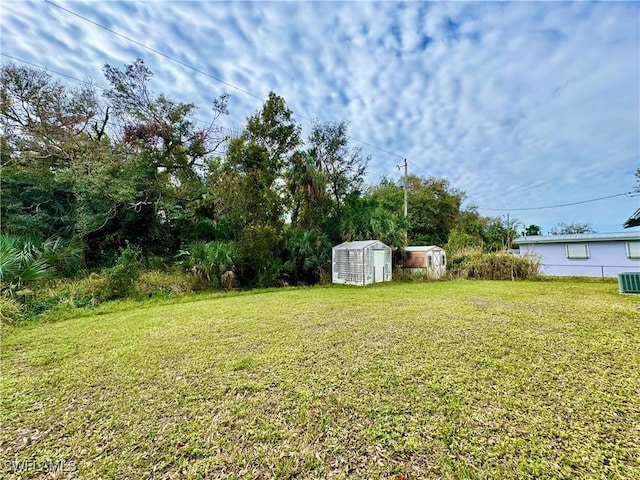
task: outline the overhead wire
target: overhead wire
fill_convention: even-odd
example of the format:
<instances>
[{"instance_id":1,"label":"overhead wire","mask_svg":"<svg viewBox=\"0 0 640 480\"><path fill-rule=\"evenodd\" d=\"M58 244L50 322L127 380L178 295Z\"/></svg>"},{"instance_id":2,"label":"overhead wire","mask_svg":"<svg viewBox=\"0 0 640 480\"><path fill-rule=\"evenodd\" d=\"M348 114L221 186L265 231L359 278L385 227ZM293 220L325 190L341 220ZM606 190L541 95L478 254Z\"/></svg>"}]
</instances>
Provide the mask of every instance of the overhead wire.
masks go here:
<instances>
[{"instance_id":1,"label":"overhead wire","mask_svg":"<svg viewBox=\"0 0 640 480\"><path fill-rule=\"evenodd\" d=\"M48 4L81 19L110 33L178 64L214 80L228 87L264 102L266 99L250 91L222 79L194 66L179 59L140 42L126 35L120 33L110 28L73 11L61 6L50 0L43 0ZM371 143L349 135L348 138L356 142L392 156L399 158L404 158L404 156L390 151ZM293 112L293 115L306 121L312 124L315 123L313 119L299 113Z\"/></svg>"},{"instance_id":2,"label":"overhead wire","mask_svg":"<svg viewBox=\"0 0 640 480\"><path fill-rule=\"evenodd\" d=\"M80 14L61 6L50 0L44 0L44 2L52 6L78 18L136 45L154 53L171 61L205 76L228 87L264 102L264 98L250 91L226 81L179 59L140 42L126 35L120 33L106 26L92 20ZM527 211L549 209L582 204L609 199L621 196L633 194L635 192L627 192L618 194L581 201L555 205L537 207L515 208L486 208L477 206L478 210L497 211ZM405 158L405 156L382 148L376 145L354 137L348 136L351 140L379 151L398 158ZM92 82L83 81L66 74L42 67L27 61L19 59L10 55L0 52L4 56L39 68L43 68L48 71L67 78L84 83L90 83ZM408 160L411 165L426 175L430 175L424 169L415 163ZM294 115L311 123L315 123L312 119L293 111ZM377 173L369 172L373 174L383 177L385 176ZM211 123L197 119L195 120L205 123ZM224 127L220 127L226 130L232 131ZM99 88L104 89L104 87L96 86Z\"/></svg>"},{"instance_id":3,"label":"overhead wire","mask_svg":"<svg viewBox=\"0 0 640 480\"><path fill-rule=\"evenodd\" d=\"M36 64L0 51L0 55L31 66L56 75L84 84L89 85L104 91L108 90L108 88L97 84L89 80L83 80L61 72L51 69L51 68ZM211 121L208 121L193 117L194 120L205 125L211 125ZM219 125L215 126L232 133L236 133L232 129Z\"/></svg>"},{"instance_id":4,"label":"overhead wire","mask_svg":"<svg viewBox=\"0 0 640 480\"><path fill-rule=\"evenodd\" d=\"M83 80L78 78L35 63L1 52L0 55L10 59L39 69L43 71L75 81L75 82L92 86L104 91L108 90L108 88L97 84L90 80ZM374 175L383 178L389 177L389 175L381 174L381 173L368 170L368 174ZM211 124L211 122L194 117L194 120L207 125ZM231 133L235 133L235 131L229 128L219 125L216 126Z\"/></svg>"},{"instance_id":5,"label":"overhead wire","mask_svg":"<svg viewBox=\"0 0 640 480\"><path fill-rule=\"evenodd\" d=\"M488 208L475 206L478 210L495 211L503 211L507 212L514 211L531 211L558 208L583 204L624 196L633 197L640 195L639 192L632 191L575 202L537 207L509 208ZM17 61L56 75L67 78L76 82L93 86L102 90L107 90L107 88L99 85L89 80L83 80L61 72L51 69L2 52L0 52L1 56ZM390 176L369 170L368 173L382 178L387 178ZM428 175L424 170L412 161L407 160L407 162L419 170ZM193 119L206 125L211 123L197 118ZM223 129L232 132L232 130L223 126L218 126ZM400 157L399 155L384 151L387 153ZM362 143L369 145L367 142L359 141ZM370 145L376 149L377 147ZM434 199L440 201L440 199Z\"/></svg>"},{"instance_id":6,"label":"overhead wire","mask_svg":"<svg viewBox=\"0 0 640 480\"><path fill-rule=\"evenodd\" d=\"M602 197L586 200L575 202L553 205L536 207L514 208L490 208L476 207L480 210L497 211L527 211L548 209L564 207L577 205L599 201L618 197L623 196L634 197L638 195L634 192L624 192L618 194Z\"/></svg>"},{"instance_id":7,"label":"overhead wire","mask_svg":"<svg viewBox=\"0 0 640 480\"><path fill-rule=\"evenodd\" d=\"M2 52L0 52L0 55L11 59L34 67L55 74L75 81L81 83L92 85L102 90L107 90L107 88L96 84L91 81L87 80L82 80L67 74L27 61Z\"/></svg>"},{"instance_id":8,"label":"overhead wire","mask_svg":"<svg viewBox=\"0 0 640 480\"><path fill-rule=\"evenodd\" d=\"M44 0L45 2L55 7L79 18L109 32L115 35L163 57L208 77L231 88L253 97L264 102L263 98L249 91L225 81L209 73L199 69L170 55L164 53L135 40L112 29L75 12L61 6L49 0Z\"/></svg>"}]
</instances>

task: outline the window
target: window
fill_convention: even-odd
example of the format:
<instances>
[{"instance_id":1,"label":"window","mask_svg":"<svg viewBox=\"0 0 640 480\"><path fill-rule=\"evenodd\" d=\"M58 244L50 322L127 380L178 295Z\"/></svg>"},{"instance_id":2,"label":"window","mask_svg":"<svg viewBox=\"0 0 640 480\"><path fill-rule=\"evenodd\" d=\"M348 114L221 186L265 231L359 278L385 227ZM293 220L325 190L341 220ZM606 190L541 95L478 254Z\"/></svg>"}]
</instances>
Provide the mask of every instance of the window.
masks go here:
<instances>
[{"instance_id":1,"label":"window","mask_svg":"<svg viewBox=\"0 0 640 480\"><path fill-rule=\"evenodd\" d=\"M565 245L566 251L566 257L569 259L589 259L589 252L588 245L584 243L571 243Z\"/></svg>"},{"instance_id":2,"label":"window","mask_svg":"<svg viewBox=\"0 0 640 480\"><path fill-rule=\"evenodd\" d=\"M627 258L632 259L640 259L640 241L633 241L631 242L627 242L626 245Z\"/></svg>"}]
</instances>

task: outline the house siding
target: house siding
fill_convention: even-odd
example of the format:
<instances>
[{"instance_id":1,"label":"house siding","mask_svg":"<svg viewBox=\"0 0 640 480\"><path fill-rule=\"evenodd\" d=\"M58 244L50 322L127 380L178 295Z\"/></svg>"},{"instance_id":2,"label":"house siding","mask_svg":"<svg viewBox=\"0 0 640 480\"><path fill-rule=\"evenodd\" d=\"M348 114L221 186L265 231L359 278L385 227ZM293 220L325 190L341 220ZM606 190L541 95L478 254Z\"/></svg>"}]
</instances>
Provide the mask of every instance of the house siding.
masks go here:
<instances>
[{"instance_id":1,"label":"house siding","mask_svg":"<svg viewBox=\"0 0 640 480\"><path fill-rule=\"evenodd\" d=\"M585 239L582 243L588 244L589 254L589 259L569 259L566 255L566 243L520 243L520 255L533 255L541 261L541 271L544 275L555 276L615 277L622 272L640 272L640 259L627 259L626 241L599 241L591 242Z\"/></svg>"}]
</instances>

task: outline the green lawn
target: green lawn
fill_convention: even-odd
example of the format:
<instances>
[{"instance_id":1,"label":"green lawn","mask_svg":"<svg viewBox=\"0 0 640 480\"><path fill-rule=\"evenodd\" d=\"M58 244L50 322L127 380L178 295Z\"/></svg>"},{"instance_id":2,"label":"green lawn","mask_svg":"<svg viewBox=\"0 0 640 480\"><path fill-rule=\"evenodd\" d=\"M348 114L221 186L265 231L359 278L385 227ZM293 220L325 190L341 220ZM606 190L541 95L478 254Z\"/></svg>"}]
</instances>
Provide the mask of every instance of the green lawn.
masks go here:
<instances>
[{"instance_id":1,"label":"green lawn","mask_svg":"<svg viewBox=\"0 0 640 480\"><path fill-rule=\"evenodd\" d=\"M620 296L614 283L572 280L529 282L452 281L427 284L388 284L364 288L326 287L199 297L173 304L143 304L111 313L5 329L2 342L2 466L15 478L43 477L60 468L59 478L565 478L640 478L640 296Z\"/></svg>"}]
</instances>

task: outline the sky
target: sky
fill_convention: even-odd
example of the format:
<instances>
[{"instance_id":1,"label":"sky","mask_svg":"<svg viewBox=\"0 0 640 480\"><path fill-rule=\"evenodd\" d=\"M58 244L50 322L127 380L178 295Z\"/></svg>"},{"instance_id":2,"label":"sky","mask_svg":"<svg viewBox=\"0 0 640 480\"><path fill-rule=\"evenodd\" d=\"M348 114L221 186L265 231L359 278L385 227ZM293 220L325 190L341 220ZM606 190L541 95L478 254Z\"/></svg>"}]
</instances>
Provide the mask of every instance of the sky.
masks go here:
<instances>
[{"instance_id":1,"label":"sky","mask_svg":"<svg viewBox=\"0 0 640 480\"><path fill-rule=\"evenodd\" d=\"M508 218L540 226L545 234L558 223L588 223L598 232L623 231L622 224L640 205L640 197L622 196L640 186L634 174L640 166L640 2L327 2L120 1L4 1L0 14L0 50L2 62L29 63L48 70L54 77L72 85L77 80L93 80L97 86L107 86L102 70L105 63L121 68L140 57L154 73L152 88L177 100L198 105L197 118L210 119L212 101L223 93L229 94L230 115L217 120L220 125L237 132L245 126L247 117L258 111L271 90L285 99L307 136L313 121L348 122L352 145L370 157L367 181L374 186L383 176L400 181L398 166L406 157L410 174L448 179L451 186L466 192L466 206L474 205L482 215ZM538 208L595 200L564 207Z\"/></svg>"}]
</instances>

